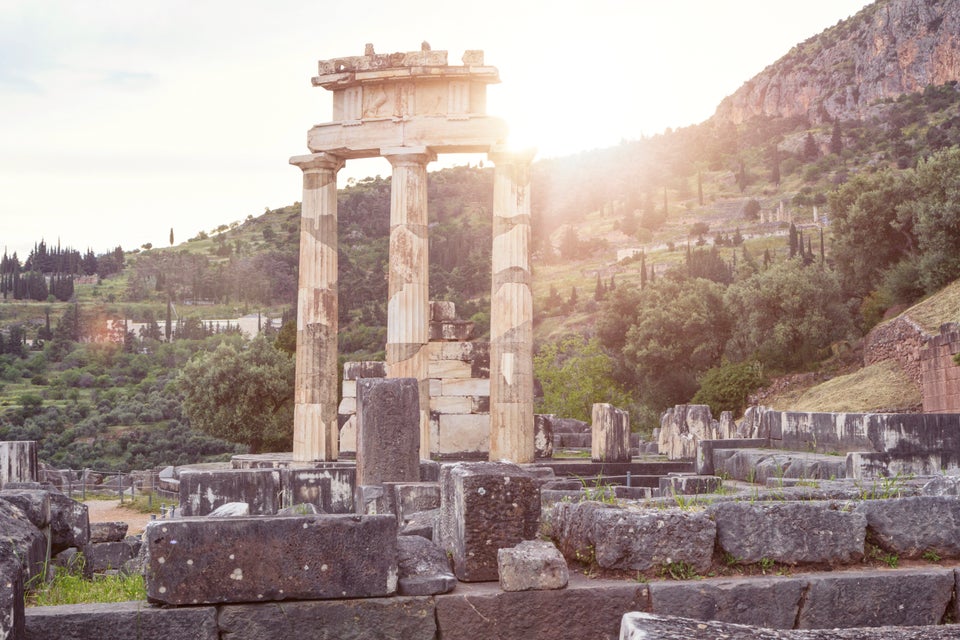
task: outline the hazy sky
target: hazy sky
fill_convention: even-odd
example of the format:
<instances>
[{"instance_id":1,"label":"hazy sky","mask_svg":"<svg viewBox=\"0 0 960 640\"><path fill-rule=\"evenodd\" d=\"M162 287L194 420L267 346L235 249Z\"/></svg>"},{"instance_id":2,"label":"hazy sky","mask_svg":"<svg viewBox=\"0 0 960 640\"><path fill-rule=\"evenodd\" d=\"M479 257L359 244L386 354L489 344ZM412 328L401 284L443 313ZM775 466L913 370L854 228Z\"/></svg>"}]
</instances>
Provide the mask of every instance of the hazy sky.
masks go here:
<instances>
[{"instance_id":1,"label":"hazy sky","mask_svg":"<svg viewBox=\"0 0 960 640\"><path fill-rule=\"evenodd\" d=\"M484 49L487 63L500 69L501 83L488 89L488 113L507 119L513 143L537 146L542 158L607 146L706 120L722 99L798 43L860 10L866 0L576 0L489 0L468 3L451 0L292 1L154 0L0 0L0 243L23 258L40 238L101 253L119 244L128 250L148 242L165 247L172 226L178 243L203 231L300 200L301 172L287 163L290 156L305 153L308 127L331 119L330 94L309 84L319 59L361 54L369 41L381 53L418 50L422 41L449 52L449 63L458 65L464 49ZM340 178L390 173L385 160L349 161ZM441 156L445 164L465 163L470 157Z\"/></svg>"}]
</instances>

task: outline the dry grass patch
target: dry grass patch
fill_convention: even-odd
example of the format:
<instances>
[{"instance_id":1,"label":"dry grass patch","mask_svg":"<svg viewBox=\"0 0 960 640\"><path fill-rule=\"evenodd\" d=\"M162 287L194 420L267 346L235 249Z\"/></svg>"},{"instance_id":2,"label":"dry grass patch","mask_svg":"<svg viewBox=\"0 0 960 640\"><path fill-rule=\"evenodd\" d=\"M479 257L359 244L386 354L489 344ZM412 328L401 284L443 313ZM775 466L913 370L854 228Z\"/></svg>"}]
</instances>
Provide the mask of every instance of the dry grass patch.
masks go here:
<instances>
[{"instance_id":1,"label":"dry grass patch","mask_svg":"<svg viewBox=\"0 0 960 640\"><path fill-rule=\"evenodd\" d=\"M869 412L902 410L915 408L922 404L920 389L902 370L894 360L887 360L869 366L847 375L838 376L804 391L786 407L782 398L771 404L783 410L803 411L856 412Z\"/></svg>"}]
</instances>

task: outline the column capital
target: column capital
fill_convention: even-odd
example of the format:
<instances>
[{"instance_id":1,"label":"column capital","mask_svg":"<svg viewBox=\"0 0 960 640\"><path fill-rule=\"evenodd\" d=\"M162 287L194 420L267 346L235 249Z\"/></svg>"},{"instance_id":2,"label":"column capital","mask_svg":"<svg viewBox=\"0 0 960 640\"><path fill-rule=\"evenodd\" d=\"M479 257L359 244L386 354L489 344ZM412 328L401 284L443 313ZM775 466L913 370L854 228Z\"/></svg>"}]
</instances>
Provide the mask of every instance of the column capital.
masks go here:
<instances>
[{"instance_id":1,"label":"column capital","mask_svg":"<svg viewBox=\"0 0 960 640\"><path fill-rule=\"evenodd\" d=\"M425 165L437 159L436 153L426 146L420 146L416 147L402 147L380 148L380 155L388 160L393 167L401 166L420 165Z\"/></svg>"},{"instance_id":2,"label":"column capital","mask_svg":"<svg viewBox=\"0 0 960 640\"><path fill-rule=\"evenodd\" d=\"M508 164L530 164L537 152L537 148L530 148L518 150L509 149L504 146L493 146L487 154L489 160L493 162L497 165Z\"/></svg>"},{"instance_id":3,"label":"column capital","mask_svg":"<svg viewBox=\"0 0 960 640\"><path fill-rule=\"evenodd\" d=\"M345 164L345 160L339 156L324 152L311 154L294 156L289 159L289 164L299 167L303 172L313 171L330 170L337 173Z\"/></svg>"}]
</instances>

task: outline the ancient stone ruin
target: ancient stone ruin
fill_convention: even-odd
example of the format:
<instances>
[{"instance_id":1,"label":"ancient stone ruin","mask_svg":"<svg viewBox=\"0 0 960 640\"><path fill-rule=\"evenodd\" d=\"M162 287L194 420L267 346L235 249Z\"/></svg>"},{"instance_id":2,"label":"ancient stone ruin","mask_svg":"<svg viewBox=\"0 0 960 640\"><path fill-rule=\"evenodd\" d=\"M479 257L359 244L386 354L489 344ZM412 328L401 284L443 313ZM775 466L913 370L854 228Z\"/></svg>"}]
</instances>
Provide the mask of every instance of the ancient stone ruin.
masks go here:
<instances>
[{"instance_id":1,"label":"ancient stone ruin","mask_svg":"<svg viewBox=\"0 0 960 640\"><path fill-rule=\"evenodd\" d=\"M493 223L490 370L490 460L533 461L532 297L530 289L530 223L529 168L533 153L512 153L506 150L506 126L502 120L486 115L486 86L500 81L496 68L485 65L482 51L466 51L461 66L448 65L446 51L423 50L405 53L377 54L369 44L364 55L320 61L313 84L333 92L333 121L312 127L307 136L311 154L290 158L303 172L297 362L293 460L298 461L337 461L339 440L337 381L337 172L352 158L386 157L392 166L386 375L418 380L420 409L420 457L430 458L430 417L428 244L426 167L440 153L485 153L495 165Z\"/></svg>"}]
</instances>

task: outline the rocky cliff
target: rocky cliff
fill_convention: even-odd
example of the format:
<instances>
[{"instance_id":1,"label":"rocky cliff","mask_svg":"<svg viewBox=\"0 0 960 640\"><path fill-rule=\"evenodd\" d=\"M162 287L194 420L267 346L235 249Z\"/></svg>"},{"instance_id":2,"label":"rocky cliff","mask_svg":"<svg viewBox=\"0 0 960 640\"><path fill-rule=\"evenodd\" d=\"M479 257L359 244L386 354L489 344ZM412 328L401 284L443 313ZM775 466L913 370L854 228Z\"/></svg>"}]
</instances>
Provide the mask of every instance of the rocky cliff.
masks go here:
<instances>
[{"instance_id":1,"label":"rocky cliff","mask_svg":"<svg viewBox=\"0 0 960 640\"><path fill-rule=\"evenodd\" d=\"M744 122L756 116L788 117L805 115L814 123L837 119L863 119L875 113L872 106L881 100L920 90L931 84L937 85L960 79L960 0L878 0L851 17L796 46L786 55L746 83L732 95L722 101L713 117L715 121Z\"/></svg>"}]
</instances>

